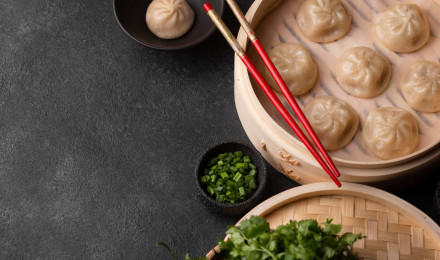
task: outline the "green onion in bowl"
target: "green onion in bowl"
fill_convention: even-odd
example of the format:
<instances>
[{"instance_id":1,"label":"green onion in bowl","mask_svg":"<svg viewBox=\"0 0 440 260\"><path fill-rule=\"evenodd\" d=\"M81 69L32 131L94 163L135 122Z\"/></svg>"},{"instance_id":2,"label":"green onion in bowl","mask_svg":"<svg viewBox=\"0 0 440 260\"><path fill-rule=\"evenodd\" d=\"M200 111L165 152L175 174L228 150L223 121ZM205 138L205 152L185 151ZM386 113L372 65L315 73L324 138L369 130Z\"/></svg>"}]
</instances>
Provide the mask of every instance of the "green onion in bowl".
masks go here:
<instances>
[{"instance_id":1,"label":"green onion in bowl","mask_svg":"<svg viewBox=\"0 0 440 260\"><path fill-rule=\"evenodd\" d=\"M236 216L245 214L263 200L267 183L267 173L266 162L259 152L252 146L242 143L234 141L228 141L213 145L206 150L201 156L196 166L196 183L199 197L207 208L218 214L228 216Z\"/></svg>"},{"instance_id":2,"label":"green onion in bowl","mask_svg":"<svg viewBox=\"0 0 440 260\"><path fill-rule=\"evenodd\" d=\"M255 164L253 164L249 156L244 155L243 151L237 151L235 152L229 152L221 153L211 159L205 167L203 175L199 178L202 185L213 199L220 203L232 204L246 200L253 192L257 187L257 176L258 170Z\"/></svg>"}]
</instances>

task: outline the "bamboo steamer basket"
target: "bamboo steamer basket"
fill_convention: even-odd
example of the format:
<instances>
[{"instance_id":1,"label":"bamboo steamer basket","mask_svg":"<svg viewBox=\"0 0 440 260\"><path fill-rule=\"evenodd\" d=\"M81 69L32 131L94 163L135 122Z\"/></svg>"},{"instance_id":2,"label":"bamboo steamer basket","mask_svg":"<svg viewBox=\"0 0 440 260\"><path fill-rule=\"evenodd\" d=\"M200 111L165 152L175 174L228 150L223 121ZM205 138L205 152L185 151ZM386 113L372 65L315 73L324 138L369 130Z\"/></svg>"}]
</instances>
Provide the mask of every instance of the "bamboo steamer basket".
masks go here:
<instances>
[{"instance_id":1,"label":"bamboo steamer basket","mask_svg":"<svg viewBox=\"0 0 440 260\"><path fill-rule=\"evenodd\" d=\"M325 222L327 218L332 218L334 224L343 224L342 232L362 233L366 238L358 241L353 245L354 251L358 252L361 259L440 259L440 227L425 214L407 202L387 192L366 185L351 183L343 183L342 188L336 188L334 183L327 182L306 185L290 189L272 197L261 203L242 218L237 224L253 215L261 216L265 218L273 229L292 220L314 219L321 223ZM219 249L218 246L207 254L208 259L212 258Z\"/></svg>"},{"instance_id":2,"label":"bamboo steamer basket","mask_svg":"<svg viewBox=\"0 0 440 260\"><path fill-rule=\"evenodd\" d=\"M440 62L440 0L430 1L417 0L411 1L421 6L428 18L431 31L431 37L425 46L416 52L404 54L396 53L387 49L376 40L372 28L372 20L377 12L390 5L403 2L396 0L378 1L348 0L341 0L353 17L352 27L347 36L335 42L323 44L315 43L302 36L295 19L295 11L301 0L256 0L247 12L246 17L256 31L260 41L268 53L279 42L298 42L306 46L311 52L318 65L319 74L317 85L308 93L296 98L300 106L304 106L311 98L323 95L335 96L347 102L357 111L362 126L368 112L378 107L387 106L400 107L412 113L417 119L421 133L419 145L413 153L401 158L390 160L382 160L375 157L366 150L359 130L352 142L342 150L329 152L341 173L340 181L362 183L382 187L403 187L402 183L408 184L409 177L412 180L423 177L426 172L422 170L438 160L440 156L440 113L421 113L410 108L403 98L398 86L399 77L407 65L413 61L422 59L434 62ZM253 144L273 167L300 184L328 181L328 176L283 120L258 85L248 73L246 68L238 57L235 58L234 85L235 103L238 114L245 131ZM336 82L332 69L335 60L345 49L356 46L365 46L373 48L385 55L391 62L393 69L392 80L387 90L379 96L369 99L353 97L343 91ZM256 52L247 39L244 30L240 29L237 39L259 70L263 71L264 65ZM285 106L289 107L287 101L281 94L277 94Z\"/></svg>"}]
</instances>

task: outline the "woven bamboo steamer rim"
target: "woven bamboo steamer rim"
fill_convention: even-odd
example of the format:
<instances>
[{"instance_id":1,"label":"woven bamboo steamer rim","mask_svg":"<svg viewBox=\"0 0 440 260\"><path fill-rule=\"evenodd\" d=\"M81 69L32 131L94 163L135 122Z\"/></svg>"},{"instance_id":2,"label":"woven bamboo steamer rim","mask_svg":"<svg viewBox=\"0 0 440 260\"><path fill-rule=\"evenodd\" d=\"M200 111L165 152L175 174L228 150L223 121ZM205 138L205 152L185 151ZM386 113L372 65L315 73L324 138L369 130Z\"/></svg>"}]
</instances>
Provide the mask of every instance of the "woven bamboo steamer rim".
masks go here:
<instances>
[{"instance_id":1,"label":"woven bamboo steamer rim","mask_svg":"<svg viewBox=\"0 0 440 260\"><path fill-rule=\"evenodd\" d=\"M327 218L333 218L333 223L344 225L341 233L349 232L360 233L368 237L354 243L354 251L358 252L359 256L364 259L440 259L440 227L425 214L407 202L385 191L361 184L343 183L341 188L335 187L334 183L316 183L292 188L268 199L257 206L244 216L237 224L253 215L262 216L268 221L271 229L286 223L291 220L314 219L320 223L325 222ZM207 254L209 260L219 249L218 247Z\"/></svg>"},{"instance_id":2,"label":"woven bamboo steamer rim","mask_svg":"<svg viewBox=\"0 0 440 260\"><path fill-rule=\"evenodd\" d=\"M289 177L302 184L326 181L325 173L301 142L295 138L285 129L276 123L260 102L259 95L255 91L248 73L239 58L235 58L235 101L238 114L246 133L254 145L272 166ZM433 143L428 147L402 158L391 160L382 160L373 162L353 161L336 158L332 156L335 162L342 173L342 181L362 183L380 183L396 179L403 175L408 175L428 166L440 157L440 143ZM248 11L246 16L254 28L257 28L260 21L264 19L265 15L283 1L277 0L256 0ZM239 31L238 40L243 47L247 48L249 43L243 30ZM254 48L248 48L248 52L251 57ZM435 0L438 4L440 0ZM350 1L355 3L358 1Z\"/></svg>"}]
</instances>

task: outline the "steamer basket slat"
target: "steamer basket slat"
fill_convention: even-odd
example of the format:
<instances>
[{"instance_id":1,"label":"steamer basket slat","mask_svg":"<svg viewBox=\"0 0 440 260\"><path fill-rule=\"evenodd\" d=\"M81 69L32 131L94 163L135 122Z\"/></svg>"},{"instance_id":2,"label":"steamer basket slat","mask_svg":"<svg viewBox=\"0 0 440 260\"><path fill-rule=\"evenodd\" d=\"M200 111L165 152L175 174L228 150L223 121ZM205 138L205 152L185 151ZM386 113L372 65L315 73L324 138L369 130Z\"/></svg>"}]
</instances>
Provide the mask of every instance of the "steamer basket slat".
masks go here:
<instances>
[{"instance_id":1,"label":"steamer basket slat","mask_svg":"<svg viewBox=\"0 0 440 260\"><path fill-rule=\"evenodd\" d=\"M413 153L407 156L392 160L382 160L375 157L366 150L359 131L352 142L344 149L330 153L342 174L342 181L365 183L381 186L385 181L387 185L404 175L408 176L438 159L440 155L440 113L421 113L410 108L402 97L398 85L398 81L403 69L412 61L423 59L440 63L440 11L439 0L431 1L414 0L409 2L418 4L427 14L432 34L429 41L423 48L413 53L401 54L388 50L377 41L371 28L373 18L376 13L387 6L403 2L396 0L378 1L341 0L353 17L352 28L347 36L335 42L324 44L315 43L302 36L295 19L295 11L301 0L256 0L249 10L246 16L256 31L260 41L267 51L280 42L299 42L309 49L317 62L319 69L318 83L310 92L297 98L299 104L304 106L312 97L324 95L333 95L349 103L357 111L362 123L369 111L377 107L392 106L404 108L413 114L417 119L421 133L419 145ZM239 58L235 59L235 103L242 124L251 141L272 166L301 184L327 181L326 174L286 124L260 88L249 75ZM357 98L345 93L338 85L332 70L335 60L345 49L356 46L365 46L373 48L388 57L393 66L393 75L390 85L386 91L377 97L369 99ZM262 72L264 65L256 52L249 44L244 31L240 30L238 40L247 50L248 54ZM285 106L289 107L284 97L279 95Z\"/></svg>"}]
</instances>

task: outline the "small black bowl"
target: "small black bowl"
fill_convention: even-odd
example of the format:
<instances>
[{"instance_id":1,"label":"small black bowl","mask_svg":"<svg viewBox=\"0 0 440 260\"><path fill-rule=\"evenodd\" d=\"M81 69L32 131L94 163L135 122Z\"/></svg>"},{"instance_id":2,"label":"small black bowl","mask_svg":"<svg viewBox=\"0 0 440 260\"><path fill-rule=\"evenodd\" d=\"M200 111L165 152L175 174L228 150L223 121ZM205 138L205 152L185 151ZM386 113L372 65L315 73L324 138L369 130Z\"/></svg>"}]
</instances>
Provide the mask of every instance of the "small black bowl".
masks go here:
<instances>
[{"instance_id":1,"label":"small black bowl","mask_svg":"<svg viewBox=\"0 0 440 260\"><path fill-rule=\"evenodd\" d=\"M207 39L213 32L216 28L214 24L206 13L203 8L203 2L199 0L186 0L195 13L195 19L194 23L188 32L179 38L173 39L162 39L153 34L147 26L145 17L147 8L152 1L153 0L114 0L114 9L115 15L120 25L126 33L139 43L152 48L166 50L173 50L187 48L198 44ZM213 8L217 11L220 16L223 14L224 6L224 0L211 0L210 2Z\"/></svg>"},{"instance_id":2,"label":"small black bowl","mask_svg":"<svg viewBox=\"0 0 440 260\"><path fill-rule=\"evenodd\" d=\"M439 224L440 222L440 181L439 181L435 189L434 194L434 214L436 214L436 219Z\"/></svg>"},{"instance_id":3,"label":"small black bowl","mask_svg":"<svg viewBox=\"0 0 440 260\"><path fill-rule=\"evenodd\" d=\"M229 216L236 216L245 214L258 204L262 200L267 183L267 175L266 162L256 149L247 145L232 141L221 143L207 150L200 159L199 163L196 169L197 184L199 196L205 205L211 210L222 215ZM244 155L249 156L252 161L257 167L258 172L257 175L257 188L248 199L242 202L231 204L220 203L210 196L202 185L200 179L204 171L205 166L207 165L212 158L222 153L229 152L234 152L237 151L242 151Z\"/></svg>"}]
</instances>

